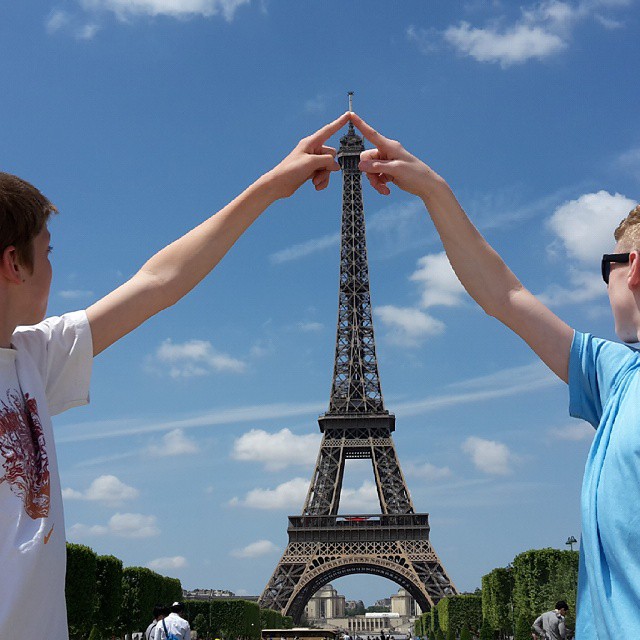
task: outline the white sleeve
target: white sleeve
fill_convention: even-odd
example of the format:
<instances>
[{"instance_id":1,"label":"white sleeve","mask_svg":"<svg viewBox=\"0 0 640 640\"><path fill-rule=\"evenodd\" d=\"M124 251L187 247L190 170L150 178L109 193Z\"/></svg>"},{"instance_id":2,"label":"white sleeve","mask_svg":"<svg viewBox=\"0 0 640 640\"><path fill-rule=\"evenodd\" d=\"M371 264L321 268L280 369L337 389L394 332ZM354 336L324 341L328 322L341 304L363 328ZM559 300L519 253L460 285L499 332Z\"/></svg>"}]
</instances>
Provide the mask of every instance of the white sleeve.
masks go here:
<instances>
[{"instance_id":1,"label":"white sleeve","mask_svg":"<svg viewBox=\"0 0 640 640\"><path fill-rule=\"evenodd\" d=\"M25 327L18 327L12 337L12 342L16 348L27 351L35 363L43 378L50 415L55 415L73 407L88 403L89 399L89 387L93 354L92 335L85 311L78 311L58 317L51 317L36 325Z\"/></svg>"}]
</instances>

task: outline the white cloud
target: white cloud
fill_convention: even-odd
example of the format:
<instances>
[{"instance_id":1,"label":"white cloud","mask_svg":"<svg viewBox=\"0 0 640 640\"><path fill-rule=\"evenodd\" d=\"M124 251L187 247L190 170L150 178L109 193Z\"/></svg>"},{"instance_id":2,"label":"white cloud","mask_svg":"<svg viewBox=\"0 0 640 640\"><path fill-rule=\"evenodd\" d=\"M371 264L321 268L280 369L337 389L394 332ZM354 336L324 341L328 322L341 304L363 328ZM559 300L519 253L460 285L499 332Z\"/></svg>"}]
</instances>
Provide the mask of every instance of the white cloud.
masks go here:
<instances>
[{"instance_id":1,"label":"white cloud","mask_svg":"<svg viewBox=\"0 0 640 640\"><path fill-rule=\"evenodd\" d=\"M100 29L99 25L92 23L85 23L78 17L62 10L53 10L46 21L45 28L48 34L51 35L61 32L67 33L79 40L91 40ZM74 299L93 296L93 292L89 291L75 290L62 291L58 294L63 298Z\"/></svg>"},{"instance_id":2,"label":"white cloud","mask_svg":"<svg viewBox=\"0 0 640 640\"><path fill-rule=\"evenodd\" d=\"M463 304L466 293L456 276L445 253L441 253L422 256L417 263L418 268L408 279L419 284L420 298L418 306L425 310L435 306L455 307ZM420 344L426 337L441 334L445 329L444 323L416 307L399 307L392 305L383 305L375 308L376 316L391 329L389 338L392 342L401 346L412 347Z\"/></svg>"},{"instance_id":3,"label":"white cloud","mask_svg":"<svg viewBox=\"0 0 640 640\"><path fill-rule=\"evenodd\" d=\"M50 14L46 23L46 29L49 34L55 33L65 28L69 25L71 19L69 14L67 12L60 10L54 10Z\"/></svg>"},{"instance_id":4,"label":"white cloud","mask_svg":"<svg viewBox=\"0 0 640 640\"><path fill-rule=\"evenodd\" d=\"M148 447L148 451L150 454L163 457L168 456L173 456L194 454L199 451L198 446L195 442L187 437L182 429L175 429L164 435L159 443L154 443Z\"/></svg>"},{"instance_id":5,"label":"white cloud","mask_svg":"<svg viewBox=\"0 0 640 640\"><path fill-rule=\"evenodd\" d=\"M77 28L75 32L76 38L80 40L89 40L93 39L100 29L100 26L92 23L93 24L85 24ZM82 292L88 295L93 295L93 292Z\"/></svg>"},{"instance_id":6,"label":"white cloud","mask_svg":"<svg viewBox=\"0 0 640 640\"><path fill-rule=\"evenodd\" d=\"M411 200L392 204L383 208L370 216L366 218L367 238L368 242L376 244L376 255L388 257L425 244L424 222L420 219L424 217L424 206L421 201ZM300 259L328 249L339 247L341 238L339 233L334 233L315 238L286 248L273 253L269 258L273 264L280 264ZM420 225L420 232L416 231Z\"/></svg>"},{"instance_id":7,"label":"white cloud","mask_svg":"<svg viewBox=\"0 0 640 640\"><path fill-rule=\"evenodd\" d=\"M425 309L435 306L458 306L462 304L467 294L453 271L445 252L432 254L421 257L418 261L418 269L410 276L410 280L418 283L423 289L421 293L420 306Z\"/></svg>"},{"instance_id":8,"label":"white cloud","mask_svg":"<svg viewBox=\"0 0 640 640\"><path fill-rule=\"evenodd\" d=\"M584 0L574 3L557 0L545 0L522 8L519 18L509 23L504 15L496 17L484 27L476 27L465 21L450 26L441 33L443 40L463 55L469 56L480 62L500 64L504 68L534 60L543 60L559 53L568 47L574 29L579 22L590 19L597 21L605 28L610 29L624 26L623 22L601 12L605 10L624 7L630 5L630 0L611 1L607 0ZM423 53L431 53L439 34L432 29L419 29L411 26L407 31L407 38L415 43Z\"/></svg>"},{"instance_id":9,"label":"white cloud","mask_svg":"<svg viewBox=\"0 0 640 640\"><path fill-rule=\"evenodd\" d=\"M607 290L603 283L599 274L595 270L587 271L570 267L568 274L569 287L554 284L550 286L544 291L536 295L538 299L548 306L558 306L590 302L599 298L606 298L607 294Z\"/></svg>"},{"instance_id":10,"label":"white cloud","mask_svg":"<svg viewBox=\"0 0 640 640\"><path fill-rule=\"evenodd\" d=\"M635 178L640 179L640 147L635 147L621 154L618 158L616 164L621 168L635 177Z\"/></svg>"},{"instance_id":11,"label":"white cloud","mask_svg":"<svg viewBox=\"0 0 640 640\"><path fill-rule=\"evenodd\" d=\"M406 473L410 476L430 481L435 481L452 477L452 470L448 467L438 467L430 463L426 462L419 464L410 464L405 466Z\"/></svg>"},{"instance_id":12,"label":"white cloud","mask_svg":"<svg viewBox=\"0 0 640 640\"><path fill-rule=\"evenodd\" d=\"M322 323L309 321L311 322L299 322L297 325L298 329L303 332L319 332L323 330L324 326Z\"/></svg>"},{"instance_id":13,"label":"white cloud","mask_svg":"<svg viewBox=\"0 0 640 640\"><path fill-rule=\"evenodd\" d=\"M324 113L327 109L327 97L321 94L317 94L316 96L312 98L305 101L304 108L306 112L316 114Z\"/></svg>"},{"instance_id":14,"label":"white cloud","mask_svg":"<svg viewBox=\"0 0 640 640\"><path fill-rule=\"evenodd\" d=\"M540 26L517 24L503 30L499 30L495 27L479 28L472 27L469 23L463 22L456 26L450 26L445 30L444 37L447 42L452 45L461 53L472 57L480 62L498 62L504 67L525 62L533 58L542 59L558 52L565 48L566 44L559 35L547 31Z\"/></svg>"},{"instance_id":15,"label":"white cloud","mask_svg":"<svg viewBox=\"0 0 640 640\"><path fill-rule=\"evenodd\" d=\"M162 421L142 419L129 416L110 420L82 422L58 426L58 443L78 442L121 437L130 438L134 435L164 432L178 428L182 429L201 428L242 423L254 423L259 420L273 420L287 417L317 415L326 409L326 401L300 403L275 403L224 408L220 408L183 418L179 417Z\"/></svg>"},{"instance_id":16,"label":"white cloud","mask_svg":"<svg viewBox=\"0 0 640 640\"><path fill-rule=\"evenodd\" d=\"M280 264L299 259L305 257L332 247L339 246L340 240L340 233L335 233L306 241L278 251L270 255L270 261L274 264Z\"/></svg>"},{"instance_id":17,"label":"white cloud","mask_svg":"<svg viewBox=\"0 0 640 640\"><path fill-rule=\"evenodd\" d=\"M135 513L116 513L110 519L106 525L98 525L88 526L81 523L74 524L68 531L70 538L79 539L85 538L91 536L98 536L111 535L128 538L145 538L159 535L160 531L157 526L157 520L155 516Z\"/></svg>"},{"instance_id":18,"label":"white cloud","mask_svg":"<svg viewBox=\"0 0 640 640\"><path fill-rule=\"evenodd\" d=\"M599 269L602 253L612 253L615 243L613 232L619 223L635 205L634 201L618 193L613 195L602 190L595 193L588 193L564 203L556 208L546 224L555 236L548 248L549 254L553 257L559 255L568 257L569 263L565 285L553 284L537 296L544 303L550 306L587 303L605 297L607 292L601 281Z\"/></svg>"},{"instance_id":19,"label":"white cloud","mask_svg":"<svg viewBox=\"0 0 640 640\"><path fill-rule=\"evenodd\" d=\"M367 218L366 225L368 240L372 248L372 252L379 258L388 258L424 246L435 239L435 235L426 223L426 211L421 200L417 199L396 202L383 208Z\"/></svg>"},{"instance_id":20,"label":"white cloud","mask_svg":"<svg viewBox=\"0 0 640 640\"><path fill-rule=\"evenodd\" d=\"M370 480L365 480L359 488L354 489L346 487L342 488L340 499L340 513L376 513L380 511L380 504L375 484Z\"/></svg>"},{"instance_id":21,"label":"white cloud","mask_svg":"<svg viewBox=\"0 0 640 640\"><path fill-rule=\"evenodd\" d=\"M472 461L476 468L485 473L493 475L506 475L511 473L510 463L516 459L505 444L472 436L465 440L461 446L462 450L470 456Z\"/></svg>"},{"instance_id":22,"label":"white cloud","mask_svg":"<svg viewBox=\"0 0 640 640\"><path fill-rule=\"evenodd\" d=\"M589 424L583 421L565 425L561 427L553 428L549 429L549 434L553 439L567 441L575 441L590 440L594 437L595 429Z\"/></svg>"},{"instance_id":23,"label":"white cloud","mask_svg":"<svg viewBox=\"0 0 640 640\"><path fill-rule=\"evenodd\" d=\"M309 481L302 478L298 477L278 485L275 489L263 489L257 488L248 492L244 500L240 500L236 497L229 502L232 507L238 505L265 510L292 509L299 509L306 497L309 486Z\"/></svg>"},{"instance_id":24,"label":"white cloud","mask_svg":"<svg viewBox=\"0 0 640 640\"><path fill-rule=\"evenodd\" d=\"M152 560L147 565L147 567L155 571L169 571L184 568L188 566L186 558L182 556L174 556L172 557L163 557Z\"/></svg>"},{"instance_id":25,"label":"white cloud","mask_svg":"<svg viewBox=\"0 0 640 640\"><path fill-rule=\"evenodd\" d=\"M420 344L426 337L441 334L445 329L445 324L417 308L404 308L391 305L384 305L374 308L375 316L380 319L383 324L390 328L389 337L390 341L401 346L411 347Z\"/></svg>"},{"instance_id":26,"label":"white cloud","mask_svg":"<svg viewBox=\"0 0 640 640\"><path fill-rule=\"evenodd\" d=\"M83 290L77 289L75 290L64 290L60 291L58 295L63 298L72 300L86 298L94 297L94 292L89 290Z\"/></svg>"},{"instance_id":27,"label":"white cloud","mask_svg":"<svg viewBox=\"0 0 640 640\"><path fill-rule=\"evenodd\" d=\"M183 343L175 343L170 339L166 339L158 348L150 361L152 370L167 372L172 378L186 378L207 375L213 372L224 372L241 373L246 370L246 363L223 353L216 351L209 341L199 340L194 339Z\"/></svg>"},{"instance_id":28,"label":"white cloud","mask_svg":"<svg viewBox=\"0 0 640 640\"><path fill-rule=\"evenodd\" d=\"M255 558L276 553L279 549L272 541L262 539L252 543L242 548L232 550L230 555L237 558Z\"/></svg>"},{"instance_id":29,"label":"white cloud","mask_svg":"<svg viewBox=\"0 0 640 640\"><path fill-rule=\"evenodd\" d=\"M94 480L85 492L78 491L70 488L63 489L62 494L64 499L71 500L75 499L79 500L96 501L108 504L119 504L125 501L134 499L138 497L139 491L133 487L124 483L115 476L111 475L102 475Z\"/></svg>"},{"instance_id":30,"label":"white cloud","mask_svg":"<svg viewBox=\"0 0 640 640\"><path fill-rule=\"evenodd\" d=\"M155 16L162 15L179 18L193 16L213 17L211 16L221 15L228 21L232 20L237 9L242 5L249 4L251 0L81 0L82 7L90 11L110 11L114 13L121 19L142 15Z\"/></svg>"},{"instance_id":31,"label":"white cloud","mask_svg":"<svg viewBox=\"0 0 640 640\"><path fill-rule=\"evenodd\" d=\"M633 200L617 193L613 195L602 190L596 193L585 194L576 199L565 203L556 209L547 224L557 237L569 256L590 265L598 265L602 254L612 252L614 243L613 234L614 229L636 204Z\"/></svg>"},{"instance_id":32,"label":"white cloud","mask_svg":"<svg viewBox=\"0 0 640 640\"><path fill-rule=\"evenodd\" d=\"M293 434L289 429L285 428L275 433L269 433L260 429L253 429L235 440L231 457L237 460L262 463L268 471L280 470L292 465L312 466L315 462L321 438L320 434L310 434L300 436Z\"/></svg>"},{"instance_id":33,"label":"white cloud","mask_svg":"<svg viewBox=\"0 0 640 640\"><path fill-rule=\"evenodd\" d=\"M432 411L445 409L452 406L459 406L463 404L479 402L523 394L529 394L535 390L563 384L541 361L537 360L530 365L508 368L495 373L471 379L449 386L453 389L462 389L462 392L439 395L397 404L395 411L397 417L420 415Z\"/></svg>"}]
</instances>

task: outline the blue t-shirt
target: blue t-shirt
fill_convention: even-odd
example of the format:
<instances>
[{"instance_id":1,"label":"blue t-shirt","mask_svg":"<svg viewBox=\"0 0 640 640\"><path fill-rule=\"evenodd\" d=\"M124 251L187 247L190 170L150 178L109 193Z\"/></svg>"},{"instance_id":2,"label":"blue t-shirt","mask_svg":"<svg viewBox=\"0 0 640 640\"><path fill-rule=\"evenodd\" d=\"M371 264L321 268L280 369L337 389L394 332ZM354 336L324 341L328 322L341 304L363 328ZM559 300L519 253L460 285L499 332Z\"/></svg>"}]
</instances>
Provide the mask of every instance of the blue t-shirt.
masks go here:
<instances>
[{"instance_id":1,"label":"blue t-shirt","mask_svg":"<svg viewBox=\"0 0 640 640\"><path fill-rule=\"evenodd\" d=\"M597 430L586 463L582 489L582 531L577 610L576 640L607 640L615 638L640 638L640 352L628 346L575 332L570 355L569 382L571 415L589 421Z\"/></svg>"}]
</instances>

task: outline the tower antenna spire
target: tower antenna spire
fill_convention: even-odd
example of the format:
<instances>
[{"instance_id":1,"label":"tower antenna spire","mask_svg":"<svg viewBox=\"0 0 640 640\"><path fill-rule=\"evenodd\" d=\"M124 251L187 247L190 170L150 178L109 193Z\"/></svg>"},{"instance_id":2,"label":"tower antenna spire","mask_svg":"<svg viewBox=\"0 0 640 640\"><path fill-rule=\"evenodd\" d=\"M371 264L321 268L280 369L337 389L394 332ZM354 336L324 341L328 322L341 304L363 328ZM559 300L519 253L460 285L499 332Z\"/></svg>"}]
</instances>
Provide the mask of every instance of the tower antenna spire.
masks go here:
<instances>
[{"instance_id":1,"label":"tower antenna spire","mask_svg":"<svg viewBox=\"0 0 640 640\"><path fill-rule=\"evenodd\" d=\"M348 98L349 112L352 112L353 110L353 101L352 101L354 93L355 92L352 91L348 92Z\"/></svg>"}]
</instances>

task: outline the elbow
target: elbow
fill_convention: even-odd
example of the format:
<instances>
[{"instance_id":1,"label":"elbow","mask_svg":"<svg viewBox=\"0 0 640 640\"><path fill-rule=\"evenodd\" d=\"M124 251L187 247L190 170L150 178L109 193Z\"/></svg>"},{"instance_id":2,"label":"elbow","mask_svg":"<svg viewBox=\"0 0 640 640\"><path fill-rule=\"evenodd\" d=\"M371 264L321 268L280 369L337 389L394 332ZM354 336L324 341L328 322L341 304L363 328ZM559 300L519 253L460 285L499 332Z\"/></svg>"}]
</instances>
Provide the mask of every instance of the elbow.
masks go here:
<instances>
[{"instance_id":1,"label":"elbow","mask_svg":"<svg viewBox=\"0 0 640 640\"><path fill-rule=\"evenodd\" d=\"M527 289L518 281L505 291L497 293L496 295L490 296L480 305L486 314L504 323L508 323L508 319L512 316L513 310L517 307L522 295Z\"/></svg>"},{"instance_id":2,"label":"elbow","mask_svg":"<svg viewBox=\"0 0 640 640\"><path fill-rule=\"evenodd\" d=\"M173 278L166 275L161 275L149 270L142 268L136 277L140 282L140 295L144 295L149 301L149 307L153 315L176 304L182 296L180 294Z\"/></svg>"}]
</instances>

